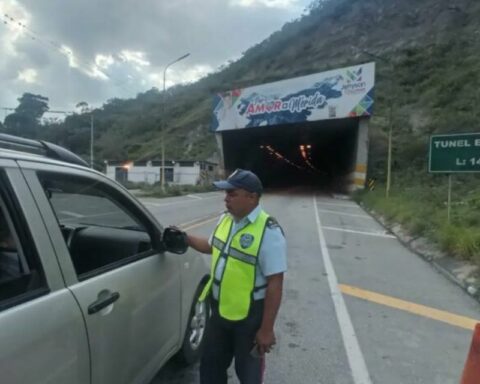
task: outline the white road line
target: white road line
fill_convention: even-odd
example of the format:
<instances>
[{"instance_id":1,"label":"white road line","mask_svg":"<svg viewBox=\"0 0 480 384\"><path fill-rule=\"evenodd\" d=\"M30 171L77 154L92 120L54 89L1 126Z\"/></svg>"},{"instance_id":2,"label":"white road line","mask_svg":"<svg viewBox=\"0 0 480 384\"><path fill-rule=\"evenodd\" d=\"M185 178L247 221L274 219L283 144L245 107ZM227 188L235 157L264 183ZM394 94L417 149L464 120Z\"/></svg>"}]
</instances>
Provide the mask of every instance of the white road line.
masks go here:
<instances>
[{"instance_id":1,"label":"white road line","mask_svg":"<svg viewBox=\"0 0 480 384\"><path fill-rule=\"evenodd\" d=\"M156 207L171 206L182 204L196 202L200 200L194 199L190 199L188 200L184 200L167 203L158 203L142 200L140 200L143 204ZM223 197L222 195L218 195L218 196L209 197L200 199L203 200L201 201Z\"/></svg>"},{"instance_id":2,"label":"white road line","mask_svg":"<svg viewBox=\"0 0 480 384\"><path fill-rule=\"evenodd\" d=\"M203 198L199 196L190 194L185 196L187 197L199 200L203 200Z\"/></svg>"},{"instance_id":3,"label":"white road line","mask_svg":"<svg viewBox=\"0 0 480 384\"><path fill-rule=\"evenodd\" d=\"M340 207L355 208L361 208L357 205L353 204L343 204L333 203L321 202L321 201L317 204L322 205L336 206Z\"/></svg>"},{"instance_id":4,"label":"white road line","mask_svg":"<svg viewBox=\"0 0 480 384\"><path fill-rule=\"evenodd\" d=\"M371 217L367 215L353 214L346 213L338 211L328 210L319 209L318 211L320 212L331 213L339 215L349 216L354 217L368 218L372 219Z\"/></svg>"},{"instance_id":5,"label":"white road line","mask_svg":"<svg viewBox=\"0 0 480 384\"><path fill-rule=\"evenodd\" d=\"M327 230L345 232L359 234L364 235L381 237L395 239L396 237L392 235L389 235L384 232L367 232L354 230L342 228L335 227L323 226L323 229Z\"/></svg>"},{"instance_id":6,"label":"white road line","mask_svg":"<svg viewBox=\"0 0 480 384\"><path fill-rule=\"evenodd\" d=\"M370 376L354 330L352 322L338 285L338 281L331 261L323 232L315 195L313 198L317 226L322 256L326 271L332 298L343 341L351 370L353 380L355 384L372 384Z\"/></svg>"}]
</instances>

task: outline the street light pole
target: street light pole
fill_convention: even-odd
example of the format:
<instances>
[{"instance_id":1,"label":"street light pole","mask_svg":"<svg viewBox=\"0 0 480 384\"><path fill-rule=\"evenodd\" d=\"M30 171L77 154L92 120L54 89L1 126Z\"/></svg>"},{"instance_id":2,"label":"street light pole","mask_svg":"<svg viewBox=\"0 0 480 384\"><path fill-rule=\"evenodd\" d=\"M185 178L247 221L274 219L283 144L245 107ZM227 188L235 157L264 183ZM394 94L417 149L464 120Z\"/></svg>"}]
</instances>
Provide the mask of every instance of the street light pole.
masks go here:
<instances>
[{"instance_id":1,"label":"street light pole","mask_svg":"<svg viewBox=\"0 0 480 384\"><path fill-rule=\"evenodd\" d=\"M188 57L191 53L187 53L168 64L165 68L163 74L163 87L162 110L162 114L161 137L162 143L161 150L162 154L161 171L161 187L162 191L165 191L165 139L166 117L166 77L167 69L174 64Z\"/></svg>"},{"instance_id":2,"label":"street light pole","mask_svg":"<svg viewBox=\"0 0 480 384\"><path fill-rule=\"evenodd\" d=\"M91 111L90 120L90 165L93 170L94 166L94 149L93 151L94 143L94 122L93 111Z\"/></svg>"},{"instance_id":3,"label":"street light pole","mask_svg":"<svg viewBox=\"0 0 480 384\"><path fill-rule=\"evenodd\" d=\"M391 173L392 151L392 142L393 120L393 103L392 96L390 96L389 105L389 121L388 144L387 167L387 173L386 188L385 195L387 199L389 198L391 182Z\"/></svg>"}]
</instances>

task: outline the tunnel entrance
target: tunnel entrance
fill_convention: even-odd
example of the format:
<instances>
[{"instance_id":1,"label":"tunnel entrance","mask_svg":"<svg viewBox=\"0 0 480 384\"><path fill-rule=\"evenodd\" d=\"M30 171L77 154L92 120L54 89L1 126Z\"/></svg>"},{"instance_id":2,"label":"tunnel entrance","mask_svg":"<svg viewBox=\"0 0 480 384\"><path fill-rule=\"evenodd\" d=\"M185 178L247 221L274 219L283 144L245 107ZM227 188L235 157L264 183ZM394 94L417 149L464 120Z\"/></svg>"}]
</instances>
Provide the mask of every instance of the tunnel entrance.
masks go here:
<instances>
[{"instance_id":1,"label":"tunnel entrance","mask_svg":"<svg viewBox=\"0 0 480 384\"><path fill-rule=\"evenodd\" d=\"M267 187L313 186L328 191L348 192L365 187L368 152L368 121L373 112L375 63L366 63L353 66L246 88L220 93L215 96L212 125L220 151L220 168L226 175L237 168L249 169L258 174Z\"/></svg>"},{"instance_id":2,"label":"tunnel entrance","mask_svg":"<svg viewBox=\"0 0 480 384\"><path fill-rule=\"evenodd\" d=\"M222 134L225 171L229 173L237 168L249 169L259 175L266 187L312 186L327 191L346 192L350 183L349 177L355 169L355 157L358 138L359 119L341 119L274 126L267 126L254 129L248 129L227 131Z\"/></svg>"}]
</instances>

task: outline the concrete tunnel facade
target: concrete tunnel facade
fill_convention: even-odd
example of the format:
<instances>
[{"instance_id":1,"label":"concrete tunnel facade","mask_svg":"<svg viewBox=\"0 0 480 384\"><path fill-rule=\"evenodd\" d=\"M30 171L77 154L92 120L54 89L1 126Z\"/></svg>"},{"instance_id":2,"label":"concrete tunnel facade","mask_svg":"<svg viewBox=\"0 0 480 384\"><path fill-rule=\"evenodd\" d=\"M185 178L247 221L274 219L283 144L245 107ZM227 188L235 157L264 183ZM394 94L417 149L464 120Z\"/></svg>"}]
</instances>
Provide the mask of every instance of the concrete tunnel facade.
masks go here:
<instances>
[{"instance_id":1,"label":"concrete tunnel facade","mask_svg":"<svg viewBox=\"0 0 480 384\"><path fill-rule=\"evenodd\" d=\"M216 96L213 123L220 155L220 169L224 176L238 168L250 169L259 175L266 187L290 187L310 185L325 190L339 192L351 192L365 187L368 155L368 123L373 110L374 63L360 65L223 93Z\"/></svg>"}]
</instances>

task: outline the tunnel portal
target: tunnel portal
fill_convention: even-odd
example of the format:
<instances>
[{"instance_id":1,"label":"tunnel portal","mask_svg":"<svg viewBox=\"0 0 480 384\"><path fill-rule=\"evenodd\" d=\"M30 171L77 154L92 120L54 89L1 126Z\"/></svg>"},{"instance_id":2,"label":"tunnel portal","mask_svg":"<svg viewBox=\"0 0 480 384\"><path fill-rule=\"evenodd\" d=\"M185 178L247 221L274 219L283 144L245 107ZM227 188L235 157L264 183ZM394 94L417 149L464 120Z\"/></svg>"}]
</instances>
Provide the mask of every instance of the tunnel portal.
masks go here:
<instances>
[{"instance_id":1,"label":"tunnel portal","mask_svg":"<svg viewBox=\"0 0 480 384\"><path fill-rule=\"evenodd\" d=\"M237 168L250 169L259 175L266 187L282 187L311 186L328 191L347 192L364 187L368 152L368 122L373 108L373 86L374 64L366 64L244 89L231 91L217 96L214 114L214 127L221 154L221 167L226 175Z\"/></svg>"},{"instance_id":2,"label":"tunnel portal","mask_svg":"<svg viewBox=\"0 0 480 384\"><path fill-rule=\"evenodd\" d=\"M250 169L260 177L266 186L275 187L285 187L297 185L310 185L331 190L342 189L349 183L348 177L355 165L355 155L358 132L358 119L345 119L333 122L329 121L267 127L257 130L237 130L225 132L222 136L225 168L228 172L237 168Z\"/></svg>"}]
</instances>

